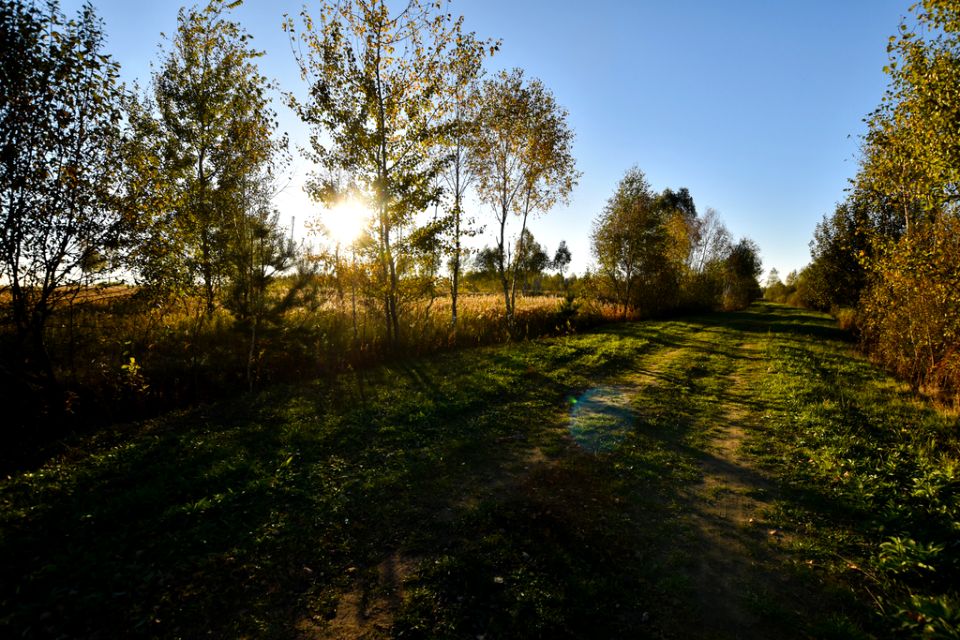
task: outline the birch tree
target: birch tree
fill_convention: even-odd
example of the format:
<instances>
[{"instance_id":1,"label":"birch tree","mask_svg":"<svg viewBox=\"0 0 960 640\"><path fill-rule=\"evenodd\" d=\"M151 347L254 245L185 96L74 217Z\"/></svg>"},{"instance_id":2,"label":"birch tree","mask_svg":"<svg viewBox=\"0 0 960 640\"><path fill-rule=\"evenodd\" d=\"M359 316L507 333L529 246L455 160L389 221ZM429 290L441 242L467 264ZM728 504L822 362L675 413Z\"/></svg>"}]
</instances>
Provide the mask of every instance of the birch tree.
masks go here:
<instances>
[{"instance_id":1,"label":"birch tree","mask_svg":"<svg viewBox=\"0 0 960 640\"><path fill-rule=\"evenodd\" d=\"M290 104L312 131L306 154L318 167L305 188L313 199L332 207L348 193L362 193L372 214L374 252L371 275L382 310L388 341L395 344L400 337L404 303L418 295L416 258L420 245L430 245L437 225L424 234L417 216L439 200L441 190L438 177L445 159L434 152L444 120L451 108L452 99L447 80L450 70L475 53L471 38L464 36L461 19L443 11L444 3L411 0L401 10L392 12L387 0L345 0L322 3L317 20L304 8L299 23L288 16L285 22L304 81L308 81L308 98L289 97Z\"/></svg>"},{"instance_id":2,"label":"birch tree","mask_svg":"<svg viewBox=\"0 0 960 640\"><path fill-rule=\"evenodd\" d=\"M269 105L270 82L259 72L255 61L263 54L252 48L249 35L227 13L241 3L213 0L202 9L180 10L177 30L152 77L152 96L131 100L127 110L132 132L125 153L130 175L127 191L128 210L136 228L131 263L143 282L165 293L190 293L198 283L206 314L212 314L220 288L239 275L230 270L235 262L232 250L244 251L244 243L235 243L240 228L249 229L254 219L265 220L261 214L263 194L283 160L287 139L275 135L276 119Z\"/></svg>"},{"instance_id":3,"label":"birch tree","mask_svg":"<svg viewBox=\"0 0 960 640\"><path fill-rule=\"evenodd\" d=\"M463 245L463 239L477 233L473 218L466 216L464 208L468 192L475 181L475 175L470 159L475 147L477 133L480 95L479 79L482 73L483 56L487 51L486 45L471 36L463 40L464 52L449 68L448 81L450 92L450 111L440 141L440 151L444 156L445 163L440 175L446 196L447 214L444 223L449 272L451 304L451 325L457 327L459 286L464 260L468 255ZM495 51L497 44L488 50Z\"/></svg>"},{"instance_id":4,"label":"birch tree","mask_svg":"<svg viewBox=\"0 0 960 640\"><path fill-rule=\"evenodd\" d=\"M572 149L574 134L567 124L567 111L559 106L551 92L537 79L526 79L522 70L516 69L509 72L504 71L483 83L476 148L470 163L476 174L480 199L492 208L497 225L496 249L498 262L497 269L503 293L508 327L513 326L519 261L510 253L511 239L507 232L509 218L516 216L520 221L518 254L524 254L523 241L530 216L546 213L559 202L566 202L580 175L576 169Z\"/></svg>"},{"instance_id":5,"label":"birch tree","mask_svg":"<svg viewBox=\"0 0 960 640\"><path fill-rule=\"evenodd\" d=\"M56 382L45 339L46 324L59 305L75 296L83 284L83 268L91 263L92 256L116 245L119 219L111 205L119 175L120 107L122 90L118 82L118 65L102 52L104 37L102 23L90 5L85 5L73 20L67 20L54 1L41 8L31 2L0 1L0 149L0 295L8 294L18 343L11 361L23 372L40 373L50 389Z\"/></svg>"},{"instance_id":6,"label":"birch tree","mask_svg":"<svg viewBox=\"0 0 960 640\"><path fill-rule=\"evenodd\" d=\"M591 238L591 249L611 293L622 309L622 314L625 319L631 306L637 307L641 290L662 259L665 235L658 209L655 205L656 198L643 172L635 166L625 174L599 216L594 220Z\"/></svg>"}]
</instances>

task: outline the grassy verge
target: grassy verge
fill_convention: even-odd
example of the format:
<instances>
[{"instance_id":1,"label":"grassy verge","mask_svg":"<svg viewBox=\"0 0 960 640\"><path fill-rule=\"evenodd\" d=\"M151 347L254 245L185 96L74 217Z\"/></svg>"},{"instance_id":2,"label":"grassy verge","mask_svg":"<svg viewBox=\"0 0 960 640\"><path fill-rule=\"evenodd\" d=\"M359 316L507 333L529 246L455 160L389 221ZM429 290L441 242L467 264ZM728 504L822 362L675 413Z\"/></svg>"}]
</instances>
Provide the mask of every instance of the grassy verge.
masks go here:
<instances>
[{"instance_id":1,"label":"grassy verge","mask_svg":"<svg viewBox=\"0 0 960 640\"><path fill-rule=\"evenodd\" d=\"M457 327L451 325L450 299L443 297L411 301L404 309L400 340L393 344L387 339L382 314L362 296L338 298L335 291L326 290L303 296L284 313L259 323L254 344L250 329L221 307L207 318L203 301L196 297L159 302L129 286L83 290L74 302L59 309L46 327L46 347L57 383L53 385L40 372L16 367L23 355L12 326L0 324L0 372L0 404L10 410L0 441L0 473L28 466L60 449L58 441L75 433L87 433L116 422L145 419L172 410L257 389L379 364L397 357L413 358L445 350L503 343L509 339L501 294L464 294L459 298ZM540 295L518 297L513 339L526 339L580 331L623 319L616 306L593 299ZM273 297L280 299L286 290L278 286Z\"/></svg>"},{"instance_id":2,"label":"grassy verge","mask_svg":"<svg viewBox=\"0 0 960 640\"><path fill-rule=\"evenodd\" d=\"M878 601L886 614L917 596L949 605L956 550L944 538L955 524L956 423L896 392L890 382L850 353L826 318L767 304L739 314L612 326L595 333L453 352L269 391L105 432L62 459L0 482L0 635L29 637L364 637L445 638L782 637L892 635L901 624L926 623L929 614L916 609L894 619L871 615ZM730 489L704 483L717 469L740 482L737 492L775 495L771 510L715 527L715 500ZM882 546L895 535L934 568L933 572ZM748 447L716 451L735 427ZM766 534L771 526L789 533L785 540ZM879 463L891 469L871 485Z\"/></svg>"},{"instance_id":3,"label":"grassy verge","mask_svg":"<svg viewBox=\"0 0 960 640\"><path fill-rule=\"evenodd\" d=\"M832 340L830 323L811 316L797 333L770 332L763 341L769 373L756 389L766 407L762 428L754 432L751 448L782 481L786 491L775 512L776 521L800 534L792 548L794 561L805 563L819 574L842 578L859 600L869 602L879 616L871 628L881 636L896 631L908 636L958 637L960 630L960 508L960 438L956 413L934 410L908 390Z\"/></svg>"}]
</instances>

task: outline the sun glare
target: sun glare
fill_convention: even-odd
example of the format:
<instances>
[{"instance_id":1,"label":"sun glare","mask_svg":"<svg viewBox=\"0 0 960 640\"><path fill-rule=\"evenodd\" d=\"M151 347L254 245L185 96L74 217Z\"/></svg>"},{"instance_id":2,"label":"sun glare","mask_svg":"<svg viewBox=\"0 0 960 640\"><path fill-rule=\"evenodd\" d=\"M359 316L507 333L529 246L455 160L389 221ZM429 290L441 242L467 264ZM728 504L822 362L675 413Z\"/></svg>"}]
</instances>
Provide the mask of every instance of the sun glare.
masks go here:
<instances>
[{"instance_id":1,"label":"sun glare","mask_svg":"<svg viewBox=\"0 0 960 640\"><path fill-rule=\"evenodd\" d=\"M324 213L323 224L332 240L341 245L348 245L354 242L360 235L370 218L371 212L363 203L354 198L350 198L338 204Z\"/></svg>"}]
</instances>

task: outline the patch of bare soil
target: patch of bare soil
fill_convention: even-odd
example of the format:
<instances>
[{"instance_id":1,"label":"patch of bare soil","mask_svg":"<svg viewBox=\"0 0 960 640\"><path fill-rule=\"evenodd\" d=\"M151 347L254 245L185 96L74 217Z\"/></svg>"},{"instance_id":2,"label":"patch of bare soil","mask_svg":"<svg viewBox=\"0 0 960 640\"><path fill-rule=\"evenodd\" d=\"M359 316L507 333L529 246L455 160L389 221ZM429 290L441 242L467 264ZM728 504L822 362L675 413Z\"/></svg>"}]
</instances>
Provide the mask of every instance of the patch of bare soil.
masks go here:
<instances>
[{"instance_id":1,"label":"patch of bare soil","mask_svg":"<svg viewBox=\"0 0 960 640\"><path fill-rule=\"evenodd\" d=\"M404 583L416 570L418 560L394 554L377 566L375 572L357 580L353 588L339 597L334 618L327 620L306 617L297 625L298 637L304 640L334 640L347 638L362 640L374 640L391 637L394 615L402 600Z\"/></svg>"},{"instance_id":2,"label":"patch of bare soil","mask_svg":"<svg viewBox=\"0 0 960 640\"><path fill-rule=\"evenodd\" d=\"M698 554L691 579L700 604L699 615L684 626L684 636L711 638L803 638L801 620L808 597L787 571L781 546L787 541L784 533L765 524L764 515L776 499L776 486L741 452L741 446L757 416L741 400L751 396L751 375L739 372L730 377L729 393L724 396L721 418L710 432L705 454L701 459L702 480L687 496L689 521L694 531ZM752 345L743 345L742 350L749 352L756 348Z\"/></svg>"}]
</instances>

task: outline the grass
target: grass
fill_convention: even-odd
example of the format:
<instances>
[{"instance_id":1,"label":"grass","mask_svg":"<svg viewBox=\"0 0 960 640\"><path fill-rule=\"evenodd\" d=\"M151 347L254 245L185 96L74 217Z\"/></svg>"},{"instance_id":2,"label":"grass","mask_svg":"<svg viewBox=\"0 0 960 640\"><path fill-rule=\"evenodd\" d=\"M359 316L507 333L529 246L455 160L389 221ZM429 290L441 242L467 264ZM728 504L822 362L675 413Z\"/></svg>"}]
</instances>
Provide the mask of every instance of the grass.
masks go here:
<instances>
[{"instance_id":1,"label":"grass","mask_svg":"<svg viewBox=\"0 0 960 640\"><path fill-rule=\"evenodd\" d=\"M927 408L854 354L827 317L774 305L758 305L745 312L610 326L592 333L442 353L260 392L135 424L120 425L78 443L65 455L0 483L0 635L23 637L362 637L366 638L881 637L917 633L925 626L949 636L956 584L957 442L956 418Z\"/></svg>"},{"instance_id":2,"label":"grass","mask_svg":"<svg viewBox=\"0 0 960 640\"><path fill-rule=\"evenodd\" d=\"M382 314L369 298L357 296L355 327L351 295L340 298L319 280L284 313L258 326L256 348L251 351L251 334L222 307L207 318L200 296L158 301L124 285L83 288L71 303L60 306L47 324L46 346L58 384L51 388L45 378L12 366L0 372L0 402L10 409L0 456L0 472L17 468L57 447L56 442L75 431L88 432L108 424L144 418L248 390L370 366L398 356L415 357L452 348L494 344L508 341L502 295L486 293L461 294L457 328L451 326L449 297L408 301L403 308L400 340L394 345L387 340ZM513 338L522 339L575 332L622 318L613 304L576 298L575 309L561 309L563 298L553 295L518 297ZM19 340L11 325L0 326L0 354L19 359ZM273 294L279 298L286 292L279 282Z\"/></svg>"},{"instance_id":3,"label":"grass","mask_svg":"<svg viewBox=\"0 0 960 640\"><path fill-rule=\"evenodd\" d=\"M769 407L763 429L757 431L751 445L788 489L784 500L778 507L778 521L801 532L796 551L828 575L854 574L850 585L860 599L871 601L883 618L882 625L898 628L905 634L923 634L930 637L957 637L960 629L960 547L957 542L960 531L960 437L956 412L935 410L862 359L850 357L831 342L814 342L786 334L768 336L765 345L769 371L757 393Z\"/></svg>"}]
</instances>

